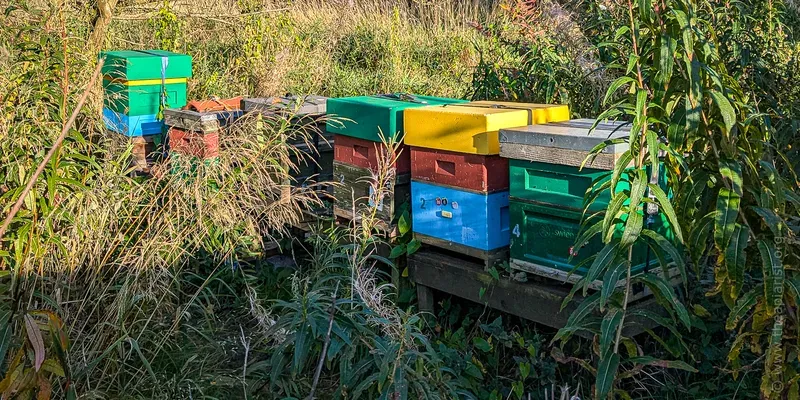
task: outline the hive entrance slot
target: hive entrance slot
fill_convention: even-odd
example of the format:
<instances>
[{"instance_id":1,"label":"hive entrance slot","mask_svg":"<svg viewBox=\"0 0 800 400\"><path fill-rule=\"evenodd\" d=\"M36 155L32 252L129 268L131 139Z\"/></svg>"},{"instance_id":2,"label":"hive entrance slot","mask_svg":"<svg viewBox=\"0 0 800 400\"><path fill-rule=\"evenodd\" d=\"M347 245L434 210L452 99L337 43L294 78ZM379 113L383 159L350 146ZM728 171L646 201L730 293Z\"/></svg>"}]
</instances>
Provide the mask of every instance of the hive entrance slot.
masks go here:
<instances>
[{"instance_id":1,"label":"hive entrance slot","mask_svg":"<svg viewBox=\"0 0 800 400\"><path fill-rule=\"evenodd\" d=\"M354 155L357 157L364 159L368 159L369 157L369 151L368 147L359 145L355 145L353 146L354 150Z\"/></svg>"},{"instance_id":2,"label":"hive entrance slot","mask_svg":"<svg viewBox=\"0 0 800 400\"><path fill-rule=\"evenodd\" d=\"M451 176L455 176L455 163L447 161L440 160L436 160L436 172L440 174Z\"/></svg>"}]
</instances>

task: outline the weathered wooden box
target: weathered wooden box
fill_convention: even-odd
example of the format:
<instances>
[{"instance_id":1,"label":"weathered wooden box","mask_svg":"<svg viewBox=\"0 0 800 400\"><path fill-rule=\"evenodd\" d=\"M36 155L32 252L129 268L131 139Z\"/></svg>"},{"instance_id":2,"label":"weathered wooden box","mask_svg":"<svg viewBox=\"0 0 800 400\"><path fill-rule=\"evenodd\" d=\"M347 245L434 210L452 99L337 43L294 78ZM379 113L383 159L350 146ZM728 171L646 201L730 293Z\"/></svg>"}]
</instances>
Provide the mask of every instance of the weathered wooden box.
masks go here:
<instances>
[{"instance_id":1,"label":"weathered wooden box","mask_svg":"<svg viewBox=\"0 0 800 400\"><path fill-rule=\"evenodd\" d=\"M192 156L204 159L215 158L219 156L219 131L203 132L183 129L172 127L168 133L168 143L170 151L176 153L186 156Z\"/></svg>"},{"instance_id":2,"label":"weathered wooden box","mask_svg":"<svg viewBox=\"0 0 800 400\"><path fill-rule=\"evenodd\" d=\"M405 143L411 146L474 154L493 155L499 154L499 142L498 137L500 129L554 121L568 120L569 116L568 106L562 105L479 101L469 103L421 107L408 110L404 115L404 121L406 132Z\"/></svg>"},{"instance_id":3,"label":"weathered wooden box","mask_svg":"<svg viewBox=\"0 0 800 400\"><path fill-rule=\"evenodd\" d=\"M240 110L210 111L200 112L192 110L180 109L168 109L164 111L164 123L168 126L184 130L205 133L218 132L223 128L231 124L244 113Z\"/></svg>"},{"instance_id":4,"label":"weathered wooden box","mask_svg":"<svg viewBox=\"0 0 800 400\"><path fill-rule=\"evenodd\" d=\"M409 174L398 175L388 182L384 192L389 195L379 198L376 189L372 170L334 161L334 182L338 184L334 187L335 205L335 214L348 218L358 218L351 213L355 204L356 213L364 210L364 204L375 210L375 214L377 218L387 223L391 223L396 216L396 212L403 204L409 200Z\"/></svg>"},{"instance_id":5,"label":"weathered wooden box","mask_svg":"<svg viewBox=\"0 0 800 400\"><path fill-rule=\"evenodd\" d=\"M408 174L411 170L411 151L406 145L400 145L396 154L389 154L388 150L383 143L342 135L335 135L334 159L339 162L373 170L376 170L379 164L379 160L387 160L396 159L394 166L397 175Z\"/></svg>"},{"instance_id":6,"label":"weathered wooden box","mask_svg":"<svg viewBox=\"0 0 800 400\"><path fill-rule=\"evenodd\" d=\"M287 114L294 116L303 116L305 115L318 116L326 114L328 97L309 95L307 96L280 96L264 98L246 98L241 100L241 109L247 113L256 112L266 116L270 115Z\"/></svg>"},{"instance_id":7,"label":"weathered wooden box","mask_svg":"<svg viewBox=\"0 0 800 400\"><path fill-rule=\"evenodd\" d=\"M496 155L492 156L450 152L446 151L411 147L411 173L412 179L440 185L446 185L484 193L506 190L509 188L509 165L508 160Z\"/></svg>"},{"instance_id":8,"label":"weathered wooden box","mask_svg":"<svg viewBox=\"0 0 800 400\"><path fill-rule=\"evenodd\" d=\"M327 103L327 112L330 118L327 123L327 130L334 134L354 137L375 142L382 142L381 135L387 140L402 137L404 130L403 114L405 110L428 105L438 105L465 102L457 99L409 95L376 95L374 96L365 96L329 99Z\"/></svg>"},{"instance_id":9,"label":"weathered wooden box","mask_svg":"<svg viewBox=\"0 0 800 400\"><path fill-rule=\"evenodd\" d=\"M134 137L130 139L133 146L131 154L130 164L135 173L144 174L149 174L152 167L161 154L162 135L151 135L147 136Z\"/></svg>"},{"instance_id":10,"label":"weathered wooden box","mask_svg":"<svg viewBox=\"0 0 800 400\"><path fill-rule=\"evenodd\" d=\"M459 246L484 251L490 251L509 246L509 200L507 191L486 194L412 180L411 185L412 225L415 236L422 242L459 251ZM464 253L471 254L470 250Z\"/></svg>"},{"instance_id":11,"label":"weathered wooden box","mask_svg":"<svg viewBox=\"0 0 800 400\"><path fill-rule=\"evenodd\" d=\"M577 119L567 121L517 127L511 127L500 130L500 155L505 158L522 160L575 167L580 167L593 148L604 141L612 139L627 138L630 132L630 127L627 123L610 121L601 123L591 132L590 128L595 121L590 119ZM592 162L587 162L584 166L597 170L612 170L621 156L628 148L628 143L609 144Z\"/></svg>"}]
</instances>

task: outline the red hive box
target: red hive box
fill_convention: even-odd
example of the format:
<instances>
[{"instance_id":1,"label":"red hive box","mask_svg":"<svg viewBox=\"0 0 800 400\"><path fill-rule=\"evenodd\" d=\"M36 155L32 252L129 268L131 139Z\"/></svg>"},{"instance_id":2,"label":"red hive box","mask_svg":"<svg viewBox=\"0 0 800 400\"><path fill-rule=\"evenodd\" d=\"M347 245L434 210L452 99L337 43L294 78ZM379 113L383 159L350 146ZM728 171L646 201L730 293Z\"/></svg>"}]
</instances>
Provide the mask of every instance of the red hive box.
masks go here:
<instances>
[{"instance_id":1,"label":"red hive box","mask_svg":"<svg viewBox=\"0 0 800 400\"><path fill-rule=\"evenodd\" d=\"M411 177L415 180L456 187L486 193L509 189L509 174L508 159L495 155L484 155L461 153L415 147L411 147Z\"/></svg>"},{"instance_id":2,"label":"red hive box","mask_svg":"<svg viewBox=\"0 0 800 400\"><path fill-rule=\"evenodd\" d=\"M218 157L219 153L219 132L201 133L203 132L190 131L172 127L168 133L168 142L170 151L183 155L192 156L206 159Z\"/></svg>"},{"instance_id":3,"label":"red hive box","mask_svg":"<svg viewBox=\"0 0 800 400\"><path fill-rule=\"evenodd\" d=\"M340 135L334 135L334 160L363 168L376 169L378 162L378 155L385 150L384 144L348 136ZM395 166L397 175L401 175L411 171L411 165L410 150L407 145L402 144L398 150L397 159Z\"/></svg>"}]
</instances>

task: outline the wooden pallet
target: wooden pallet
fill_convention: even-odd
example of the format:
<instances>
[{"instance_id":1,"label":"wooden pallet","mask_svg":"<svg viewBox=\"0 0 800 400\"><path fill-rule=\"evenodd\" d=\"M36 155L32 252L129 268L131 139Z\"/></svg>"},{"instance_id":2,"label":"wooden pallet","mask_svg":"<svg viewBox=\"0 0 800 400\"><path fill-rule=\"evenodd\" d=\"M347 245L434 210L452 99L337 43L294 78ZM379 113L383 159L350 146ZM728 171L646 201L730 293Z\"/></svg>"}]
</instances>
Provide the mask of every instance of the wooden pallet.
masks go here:
<instances>
[{"instance_id":1,"label":"wooden pallet","mask_svg":"<svg viewBox=\"0 0 800 400\"><path fill-rule=\"evenodd\" d=\"M483 263L484 270L488 270L495 265L504 261L508 260L508 247L491 250L482 250L468 246L417 233L414 233L414 238L428 247L436 248L439 251L443 251L455 258L461 258L470 261Z\"/></svg>"},{"instance_id":2,"label":"wooden pallet","mask_svg":"<svg viewBox=\"0 0 800 400\"><path fill-rule=\"evenodd\" d=\"M563 283L559 284L553 281L539 281L517 282L505 277L495 280L484 268L483 264L475 261L471 262L434 249L422 249L408 258L411 280L416 283L420 311L433 312L436 292L441 292L475 302L552 328L559 329L565 326L570 315L584 299L579 294L562 310L561 305L571 289L570 285ZM632 336L643 332L656 326L655 322L644 318L630 317L624 330L625 336ZM660 309L654 298L650 297L629 303L628 311L643 310L660 313ZM482 288L485 291L481 297Z\"/></svg>"}]
</instances>

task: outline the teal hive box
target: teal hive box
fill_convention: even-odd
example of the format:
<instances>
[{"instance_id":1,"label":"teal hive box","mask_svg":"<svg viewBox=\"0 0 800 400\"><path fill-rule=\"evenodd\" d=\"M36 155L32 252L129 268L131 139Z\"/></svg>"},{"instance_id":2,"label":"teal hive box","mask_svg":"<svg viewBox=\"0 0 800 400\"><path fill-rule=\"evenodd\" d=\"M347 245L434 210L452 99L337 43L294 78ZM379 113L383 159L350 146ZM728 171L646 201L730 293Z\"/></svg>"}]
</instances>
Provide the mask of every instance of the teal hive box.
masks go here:
<instances>
[{"instance_id":1,"label":"teal hive box","mask_svg":"<svg viewBox=\"0 0 800 400\"><path fill-rule=\"evenodd\" d=\"M178 78L190 78L192 74L192 58L188 55L159 50L125 50L117 51L101 52L100 58L106 57L101 73L106 77L117 80L131 81Z\"/></svg>"},{"instance_id":2,"label":"teal hive box","mask_svg":"<svg viewBox=\"0 0 800 400\"><path fill-rule=\"evenodd\" d=\"M165 84L157 83L141 85L103 79L104 95L104 107L116 112L132 116L159 114L162 96L164 96L164 109L171 108L181 108L187 104L187 81ZM133 81L138 83L148 81Z\"/></svg>"},{"instance_id":3,"label":"teal hive box","mask_svg":"<svg viewBox=\"0 0 800 400\"><path fill-rule=\"evenodd\" d=\"M377 142L381 141L381 134L388 140L403 134L403 109L432 105L440 105L458 103L463 103L467 101L457 99L425 96L407 95L378 95L374 96L367 96L327 99L327 113L332 120L327 121L327 131L335 134L339 134Z\"/></svg>"},{"instance_id":4,"label":"teal hive box","mask_svg":"<svg viewBox=\"0 0 800 400\"><path fill-rule=\"evenodd\" d=\"M596 235L583 246L579 248L574 247L577 238L581 231L580 213L570 210L551 207L518 200L511 198L510 203L510 256L513 268L538 273L545 271L560 271L565 275L571 272L576 277L582 277L590 266L588 262L575 269L576 266L589 257L600 252L604 246L600 236ZM647 245L641 241L633 247L632 274L643 273L646 267ZM672 231L664 214L658 214L651 228L669 239L673 238ZM650 269L657 265L657 258L651 252ZM618 224L615 235L622 235L624 225Z\"/></svg>"}]
</instances>

